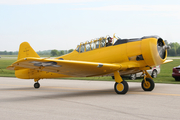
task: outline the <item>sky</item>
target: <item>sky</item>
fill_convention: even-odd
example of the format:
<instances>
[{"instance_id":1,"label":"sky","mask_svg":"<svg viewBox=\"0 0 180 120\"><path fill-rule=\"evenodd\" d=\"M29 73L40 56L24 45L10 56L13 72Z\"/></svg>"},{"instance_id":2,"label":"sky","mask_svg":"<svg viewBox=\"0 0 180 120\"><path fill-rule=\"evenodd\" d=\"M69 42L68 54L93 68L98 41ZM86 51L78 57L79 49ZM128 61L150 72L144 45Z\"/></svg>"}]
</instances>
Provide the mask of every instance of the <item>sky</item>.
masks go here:
<instances>
[{"instance_id":1,"label":"sky","mask_svg":"<svg viewBox=\"0 0 180 120\"><path fill-rule=\"evenodd\" d=\"M121 38L140 38L144 36L157 35L169 42L176 42L180 43L180 0L0 0L0 51L19 51L19 46L23 41L29 42L35 51L44 50L53 50L51 49L64 50L75 49L77 45L83 42L89 41L93 39L109 35L113 36L114 33Z\"/></svg>"}]
</instances>

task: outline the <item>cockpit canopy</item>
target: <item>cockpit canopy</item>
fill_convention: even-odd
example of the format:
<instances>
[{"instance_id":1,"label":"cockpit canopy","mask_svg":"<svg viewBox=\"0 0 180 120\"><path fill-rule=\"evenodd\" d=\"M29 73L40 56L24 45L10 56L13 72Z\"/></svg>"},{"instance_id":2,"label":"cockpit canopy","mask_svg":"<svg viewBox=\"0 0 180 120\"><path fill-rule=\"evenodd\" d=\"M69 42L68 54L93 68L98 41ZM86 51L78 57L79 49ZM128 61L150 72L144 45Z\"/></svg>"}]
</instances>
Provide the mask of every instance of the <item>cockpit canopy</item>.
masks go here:
<instances>
[{"instance_id":1,"label":"cockpit canopy","mask_svg":"<svg viewBox=\"0 0 180 120\"><path fill-rule=\"evenodd\" d=\"M84 43L81 43L81 44L77 46L76 51L80 53L86 52L96 49L105 47L113 45L114 41L114 38L112 38L108 36L109 37L103 37L93 40L89 41L91 42L88 41Z\"/></svg>"}]
</instances>

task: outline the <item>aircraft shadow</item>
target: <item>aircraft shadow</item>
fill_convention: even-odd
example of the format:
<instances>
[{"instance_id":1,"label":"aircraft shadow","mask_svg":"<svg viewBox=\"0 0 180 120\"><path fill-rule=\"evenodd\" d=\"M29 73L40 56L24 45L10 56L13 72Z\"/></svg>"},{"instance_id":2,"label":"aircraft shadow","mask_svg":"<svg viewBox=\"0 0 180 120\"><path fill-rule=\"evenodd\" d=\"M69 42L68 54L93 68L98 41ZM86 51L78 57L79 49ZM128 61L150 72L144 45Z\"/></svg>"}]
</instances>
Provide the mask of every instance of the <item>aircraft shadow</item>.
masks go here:
<instances>
[{"instance_id":1,"label":"aircraft shadow","mask_svg":"<svg viewBox=\"0 0 180 120\"><path fill-rule=\"evenodd\" d=\"M14 97L8 98L0 99L0 102L13 102L30 101L38 100L51 99L61 99L65 98L82 97L88 97L105 96L112 96L117 95L112 87L112 89L95 90L87 90L81 91L83 90L77 91L71 91L69 92L57 89L47 88L43 88L43 86L40 92L44 93L48 91L48 90L51 91L51 90L55 91L55 95L53 92L49 92L48 94L44 95L45 94L39 95L32 95L32 94L28 96ZM0 91L12 91L19 92L23 91L24 92L29 91L33 91L38 92L38 90L39 89L35 89L32 87L23 87L21 88L10 88L0 89ZM131 87L128 92L143 92L143 90L141 88L137 87ZM128 93L125 95L133 95ZM124 95L119 95L119 97L122 97ZM37 93L40 94L42 93Z\"/></svg>"},{"instance_id":2,"label":"aircraft shadow","mask_svg":"<svg viewBox=\"0 0 180 120\"><path fill-rule=\"evenodd\" d=\"M35 88L31 87L24 87L20 88L0 88L0 91L17 91L15 90L19 91L24 90L26 91L29 90L33 90Z\"/></svg>"}]
</instances>

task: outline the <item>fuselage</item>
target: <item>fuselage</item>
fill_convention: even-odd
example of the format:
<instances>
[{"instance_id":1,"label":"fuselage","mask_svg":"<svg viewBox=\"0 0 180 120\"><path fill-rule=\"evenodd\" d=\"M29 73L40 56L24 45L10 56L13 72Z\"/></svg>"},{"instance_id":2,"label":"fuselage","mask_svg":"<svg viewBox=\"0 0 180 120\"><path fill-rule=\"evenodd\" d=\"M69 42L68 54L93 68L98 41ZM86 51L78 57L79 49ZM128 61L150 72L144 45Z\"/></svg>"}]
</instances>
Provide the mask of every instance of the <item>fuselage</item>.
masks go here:
<instances>
[{"instance_id":1,"label":"fuselage","mask_svg":"<svg viewBox=\"0 0 180 120\"><path fill-rule=\"evenodd\" d=\"M113 64L117 64L121 65L123 63L131 63L129 62L136 64L136 68L132 69L128 69L128 66L125 67L126 69L121 70L120 73L122 75L134 73L138 72L144 69L149 69L153 66L155 66L161 64L166 60L167 54L167 50L163 50L163 46L165 46L165 45L164 41L160 38L155 36L149 36L151 37L146 37L135 39L119 39L112 45L108 46L107 47L105 39L101 39L94 41L83 43L78 46L77 49L70 53L56 58L54 59L65 60L69 60L82 61L93 62L104 63ZM73 76L68 76L66 75L48 72L29 69L23 69L21 70L16 70L16 77L26 79L40 79L47 78L66 77L71 77ZM164 52L161 54L162 50Z\"/></svg>"}]
</instances>

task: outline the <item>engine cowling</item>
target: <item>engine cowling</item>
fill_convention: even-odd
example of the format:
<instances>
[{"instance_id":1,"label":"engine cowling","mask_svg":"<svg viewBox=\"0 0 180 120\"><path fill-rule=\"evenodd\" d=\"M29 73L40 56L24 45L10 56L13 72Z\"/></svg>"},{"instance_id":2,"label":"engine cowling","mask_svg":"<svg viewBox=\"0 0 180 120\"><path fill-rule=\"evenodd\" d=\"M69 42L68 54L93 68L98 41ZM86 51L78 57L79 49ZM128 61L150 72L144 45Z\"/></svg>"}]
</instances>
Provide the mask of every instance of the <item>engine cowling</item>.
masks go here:
<instances>
[{"instance_id":1,"label":"engine cowling","mask_svg":"<svg viewBox=\"0 0 180 120\"><path fill-rule=\"evenodd\" d=\"M145 61L148 66L153 66L163 64L163 61L164 63L167 57L167 49L171 48L170 47L166 45L163 39L159 37L151 37L149 38L143 38L142 41L141 48L143 57Z\"/></svg>"}]
</instances>

